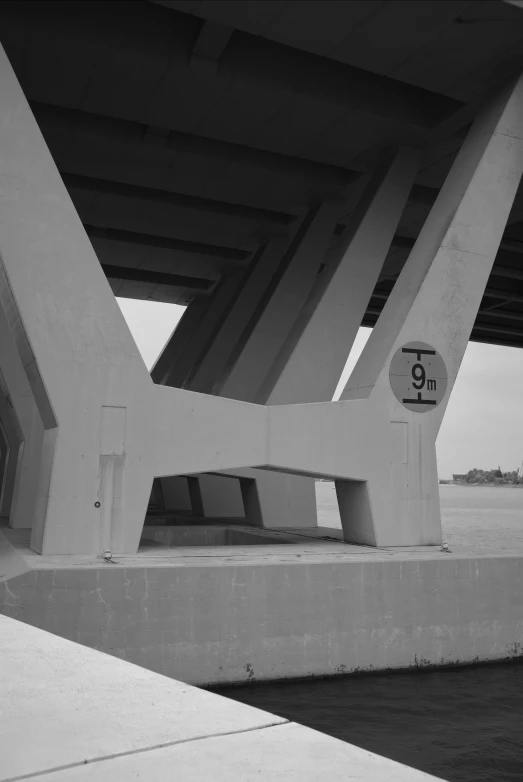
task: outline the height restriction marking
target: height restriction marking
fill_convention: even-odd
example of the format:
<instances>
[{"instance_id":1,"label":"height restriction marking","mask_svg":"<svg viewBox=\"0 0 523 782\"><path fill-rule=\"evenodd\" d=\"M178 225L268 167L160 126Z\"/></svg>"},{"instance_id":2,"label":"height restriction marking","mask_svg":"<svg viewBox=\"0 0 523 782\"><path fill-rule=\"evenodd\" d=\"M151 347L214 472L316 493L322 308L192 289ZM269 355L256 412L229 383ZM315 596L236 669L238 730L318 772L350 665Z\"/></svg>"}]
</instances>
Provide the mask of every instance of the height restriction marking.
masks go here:
<instances>
[{"instance_id":1,"label":"height restriction marking","mask_svg":"<svg viewBox=\"0 0 523 782\"><path fill-rule=\"evenodd\" d=\"M390 367L389 378L392 390L395 396L406 408L415 412L424 413L436 408L442 400L446 393L448 377L444 361L440 354L430 345L420 342L411 342L400 348L393 356Z\"/></svg>"}]
</instances>

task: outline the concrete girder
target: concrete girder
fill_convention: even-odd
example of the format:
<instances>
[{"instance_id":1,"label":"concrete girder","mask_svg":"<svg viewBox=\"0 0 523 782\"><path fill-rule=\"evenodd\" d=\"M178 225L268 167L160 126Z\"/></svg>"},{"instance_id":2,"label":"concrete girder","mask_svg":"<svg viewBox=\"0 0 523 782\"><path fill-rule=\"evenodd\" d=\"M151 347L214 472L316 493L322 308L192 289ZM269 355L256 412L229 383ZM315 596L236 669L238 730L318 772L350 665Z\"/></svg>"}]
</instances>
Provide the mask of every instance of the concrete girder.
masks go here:
<instances>
[{"instance_id":1,"label":"concrete girder","mask_svg":"<svg viewBox=\"0 0 523 782\"><path fill-rule=\"evenodd\" d=\"M139 269L102 263L101 266L107 278L115 280L128 280L152 283L156 285L165 285L173 287L178 287L200 292L209 290L215 283L215 281L199 277L189 277L177 274L164 273L146 269Z\"/></svg>"},{"instance_id":2,"label":"concrete girder","mask_svg":"<svg viewBox=\"0 0 523 782\"><path fill-rule=\"evenodd\" d=\"M212 257L242 264L250 258L252 252L233 247L216 246L200 242L196 242L126 230L93 226L84 224L85 232L91 237L132 244L137 244L149 247L157 247L165 249L177 250L185 253L194 254L205 257Z\"/></svg>"},{"instance_id":3,"label":"concrete girder","mask_svg":"<svg viewBox=\"0 0 523 782\"><path fill-rule=\"evenodd\" d=\"M69 191L79 190L91 192L98 195L107 194L149 201L155 203L201 211L277 225L287 226L296 220L296 215L282 212L191 195L124 182L116 181L61 171L62 178Z\"/></svg>"},{"instance_id":4,"label":"concrete girder","mask_svg":"<svg viewBox=\"0 0 523 782\"><path fill-rule=\"evenodd\" d=\"M178 131L166 129L167 133L152 144L153 157L157 157L157 148L194 155L213 160L231 161L278 174L312 182L317 186L321 186L335 196L349 184L360 176L360 172L308 159ZM85 131L91 140L96 139L102 150L110 139L126 145L127 150L135 144L142 154L146 126L142 123L31 101L31 107L44 134L52 139L52 133L56 128L62 141L64 132L77 135ZM51 141L51 149L59 168L66 163L66 151L57 144L55 149ZM69 162L66 167L71 171ZM111 153L115 154L112 146Z\"/></svg>"},{"instance_id":5,"label":"concrete girder","mask_svg":"<svg viewBox=\"0 0 523 782\"><path fill-rule=\"evenodd\" d=\"M107 40L126 40L135 43L137 28L141 29L140 44L133 49L134 66L146 70L151 62L162 61L182 71L184 67L195 68L195 56L207 60L218 89L220 81L228 79L245 81L254 89L284 89L329 103L387 118L391 117L416 130L425 131L440 123L463 106L460 101L402 81L308 52L246 32L210 24L192 15L162 8L149 3L144 7L136 6L131 13L116 13L110 8L100 17L100 10L90 4L71 16L61 10L54 13L47 8L38 23L51 42L61 31L82 28L81 46L100 46L99 30L102 25ZM26 21L24 10L11 7L2 21L8 31L7 40L11 43L24 33ZM126 91L125 71L115 73L114 89Z\"/></svg>"},{"instance_id":6,"label":"concrete girder","mask_svg":"<svg viewBox=\"0 0 523 782\"><path fill-rule=\"evenodd\" d=\"M158 203L168 203L177 206L288 226L297 215L269 209L199 197L133 183L95 177L71 169L61 148L52 144L52 132L55 127L66 134L77 134L83 131L88 131L90 139L96 139L96 146L105 147L108 138L127 146L133 145L144 155L144 124L33 101L29 103L44 134L50 136L51 150L68 188L86 189L91 191L145 199ZM361 176L362 171L293 156L170 130L166 128L164 137L160 138L161 146L166 150L179 148L193 154L219 159L230 159L253 166L323 184L331 189L331 196L339 196L347 186ZM430 206L434 203L439 191L435 188L414 183L409 194L409 201ZM334 232L339 235L344 232L344 224L339 223Z\"/></svg>"},{"instance_id":7,"label":"concrete girder","mask_svg":"<svg viewBox=\"0 0 523 782\"><path fill-rule=\"evenodd\" d=\"M267 87L277 84L280 89L285 88L319 100L402 122L406 125L425 130L435 126L459 110L464 104L453 99L367 71L248 33L235 31L219 62L218 75L247 81L251 84Z\"/></svg>"}]
</instances>

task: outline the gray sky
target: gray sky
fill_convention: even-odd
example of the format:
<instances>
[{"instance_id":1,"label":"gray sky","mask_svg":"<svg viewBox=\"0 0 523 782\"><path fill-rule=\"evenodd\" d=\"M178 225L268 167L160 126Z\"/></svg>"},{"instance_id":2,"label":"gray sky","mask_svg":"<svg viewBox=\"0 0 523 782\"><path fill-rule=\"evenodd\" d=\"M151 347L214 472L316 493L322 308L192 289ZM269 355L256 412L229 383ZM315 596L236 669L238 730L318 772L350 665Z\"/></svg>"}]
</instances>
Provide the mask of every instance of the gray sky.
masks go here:
<instances>
[{"instance_id":1,"label":"gray sky","mask_svg":"<svg viewBox=\"0 0 523 782\"><path fill-rule=\"evenodd\" d=\"M503 471L517 469L523 460L523 350L475 343L469 343L461 369L450 400L437 443L439 473L441 478L449 478L453 472L460 473L472 468L491 469L499 465ZM176 305L126 299L117 299L146 364L150 368L165 345L185 309ZM338 387L341 391L370 333L369 329L361 328Z\"/></svg>"}]
</instances>

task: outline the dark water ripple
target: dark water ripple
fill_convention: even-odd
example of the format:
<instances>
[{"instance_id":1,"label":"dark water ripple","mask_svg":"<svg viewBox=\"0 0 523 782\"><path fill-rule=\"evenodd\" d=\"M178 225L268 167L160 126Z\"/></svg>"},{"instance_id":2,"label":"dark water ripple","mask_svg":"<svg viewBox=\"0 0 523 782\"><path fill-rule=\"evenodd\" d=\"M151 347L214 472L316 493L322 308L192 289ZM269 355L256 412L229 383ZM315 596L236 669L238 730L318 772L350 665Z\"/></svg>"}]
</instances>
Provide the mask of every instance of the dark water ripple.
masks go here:
<instances>
[{"instance_id":1,"label":"dark water ripple","mask_svg":"<svg viewBox=\"0 0 523 782\"><path fill-rule=\"evenodd\" d=\"M449 669L445 671L358 676L296 682L283 682L216 689L219 694L268 711L452 782L523 782L523 664L515 663L478 667Z\"/></svg>"}]
</instances>

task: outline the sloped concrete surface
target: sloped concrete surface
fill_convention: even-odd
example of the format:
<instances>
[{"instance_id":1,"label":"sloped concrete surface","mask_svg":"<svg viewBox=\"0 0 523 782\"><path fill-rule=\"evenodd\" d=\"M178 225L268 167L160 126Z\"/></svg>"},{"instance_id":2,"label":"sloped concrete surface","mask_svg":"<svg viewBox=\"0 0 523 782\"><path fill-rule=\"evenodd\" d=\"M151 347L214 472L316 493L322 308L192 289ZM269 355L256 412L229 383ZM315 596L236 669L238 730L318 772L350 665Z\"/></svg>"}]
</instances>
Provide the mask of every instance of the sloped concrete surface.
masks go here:
<instances>
[{"instance_id":1,"label":"sloped concrete surface","mask_svg":"<svg viewBox=\"0 0 523 782\"><path fill-rule=\"evenodd\" d=\"M79 780L187 780L321 780L371 780L375 782L414 782L432 777L259 710L183 684L0 615L0 720L0 781L5 782L31 778L61 782Z\"/></svg>"},{"instance_id":2,"label":"sloped concrete surface","mask_svg":"<svg viewBox=\"0 0 523 782\"><path fill-rule=\"evenodd\" d=\"M286 724L252 731L212 737L133 755L124 756L43 775L41 781L70 782L121 782L129 780L146 780L150 782L163 782L167 780L180 780L224 782L253 782L257 780L271 780L295 782L328 780L334 782L427 782L436 778L294 723Z\"/></svg>"}]
</instances>

